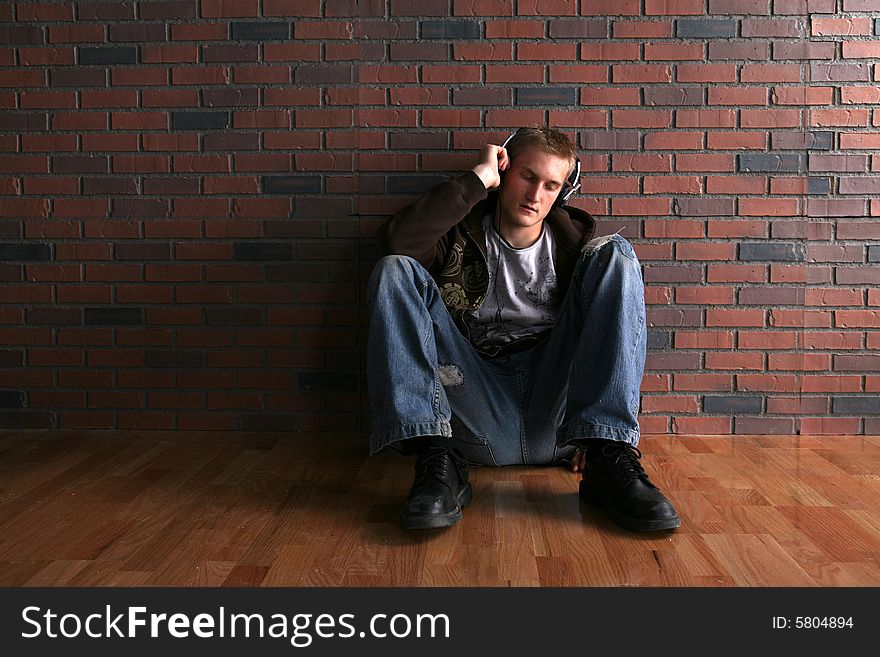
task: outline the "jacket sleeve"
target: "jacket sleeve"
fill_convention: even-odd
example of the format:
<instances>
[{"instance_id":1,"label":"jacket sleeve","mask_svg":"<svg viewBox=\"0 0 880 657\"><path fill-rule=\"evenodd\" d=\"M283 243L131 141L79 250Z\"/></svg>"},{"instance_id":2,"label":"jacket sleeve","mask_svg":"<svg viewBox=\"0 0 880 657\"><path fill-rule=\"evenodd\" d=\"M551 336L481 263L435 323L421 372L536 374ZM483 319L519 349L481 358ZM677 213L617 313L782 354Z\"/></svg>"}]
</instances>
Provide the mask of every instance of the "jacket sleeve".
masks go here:
<instances>
[{"instance_id":1,"label":"jacket sleeve","mask_svg":"<svg viewBox=\"0 0 880 657\"><path fill-rule=\"evenodd\" d=\"M401 209L386 221L378 232L379 245L384 255L404 255L412 257L429 269L443 261L451 239L449 233L454 226L464 219L476 204L487 197L488 192L480 178L471 170L462 175L436 185L415 202Z\"/></svg>"}]
</instances>

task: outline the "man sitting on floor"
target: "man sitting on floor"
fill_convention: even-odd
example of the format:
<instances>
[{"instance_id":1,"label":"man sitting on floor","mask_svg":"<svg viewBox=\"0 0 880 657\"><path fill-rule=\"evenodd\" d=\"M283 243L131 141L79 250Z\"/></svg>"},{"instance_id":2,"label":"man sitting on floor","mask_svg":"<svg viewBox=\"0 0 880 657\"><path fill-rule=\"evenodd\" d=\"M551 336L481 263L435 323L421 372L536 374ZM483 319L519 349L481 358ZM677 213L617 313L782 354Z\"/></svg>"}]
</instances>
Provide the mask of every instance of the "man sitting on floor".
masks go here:
<instances>
[{"instance_id":1,"label":"man sitting on floor","mask_svg":"<svg viewBox=\"0 0 880 657\"><path fill-rule=\"evenodd\" d=\"M396 213L380 228L379 241L386 255L377 263L369 284L371 319L368 353L368 374L373 420L370 450L373 454L389 447L417 456L414 481L402 514L402 526L412 529L447 527L457 522L472 496L467 462L491 465L570 463L581 472L580 497L603 508L614 522L635 532L677 528L681 522L673 506L651 482L640 464L638 411L646 351L644 289L640 266L631 244L618 234L593 239L596 224L589 214L564 204L579 186L579 164L574 147L564 133L548 128L519 129L504 145L486 144L475 167L460 177L440 183L414 203Z\"/></svg>"}]
</instances>

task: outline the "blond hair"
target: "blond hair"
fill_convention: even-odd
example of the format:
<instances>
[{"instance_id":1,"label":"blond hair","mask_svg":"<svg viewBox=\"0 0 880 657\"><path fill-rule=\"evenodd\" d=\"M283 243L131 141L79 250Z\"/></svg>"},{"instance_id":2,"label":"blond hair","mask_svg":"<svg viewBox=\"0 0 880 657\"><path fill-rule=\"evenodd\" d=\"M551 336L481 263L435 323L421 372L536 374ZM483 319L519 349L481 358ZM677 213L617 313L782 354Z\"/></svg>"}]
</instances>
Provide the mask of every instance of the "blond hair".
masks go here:
<instances>
[{"instance_id":1,"label":"blond hair","mask_svg":"<svg viewBox=\"0 0 880 657\"><path fill-rule=\"evenodd\" d=\"M506 149L511 163L515 160L516 156L528 147L534 146L547 153L568 160L569 166L566 180L570 177L575 168L577 156L575 147L564 133L556 129L544 126L535 128L520 128L508 143Z\"/></svg>"}]
</instances>

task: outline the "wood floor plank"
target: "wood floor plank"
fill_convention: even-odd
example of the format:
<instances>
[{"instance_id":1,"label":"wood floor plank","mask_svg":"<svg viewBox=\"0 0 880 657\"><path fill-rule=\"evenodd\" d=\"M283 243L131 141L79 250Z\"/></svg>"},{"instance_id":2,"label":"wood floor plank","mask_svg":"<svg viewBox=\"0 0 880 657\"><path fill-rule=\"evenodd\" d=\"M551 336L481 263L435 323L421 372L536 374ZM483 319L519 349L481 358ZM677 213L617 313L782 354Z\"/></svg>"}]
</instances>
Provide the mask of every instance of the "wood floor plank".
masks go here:
<instances>
[{"instance_id":1,"label":"wood floor plank","mask_svg":"<svg viewBox=\"0 0 880 657\"><path fill-rule=\"evenodd\" d=\"M880 586L880 436L643 436L644 468L678 508L683 523L677 531L642 535L622 530L577 496L580 475L559 467L472 467L469 472L475 495L461 522L447 530L411 532L399 528L400 510L413 479L413 458L390 454L369 457L364 435L137 431L37 431L0 432L0 586L713 586Z\"/></svg>"}]
</instances>

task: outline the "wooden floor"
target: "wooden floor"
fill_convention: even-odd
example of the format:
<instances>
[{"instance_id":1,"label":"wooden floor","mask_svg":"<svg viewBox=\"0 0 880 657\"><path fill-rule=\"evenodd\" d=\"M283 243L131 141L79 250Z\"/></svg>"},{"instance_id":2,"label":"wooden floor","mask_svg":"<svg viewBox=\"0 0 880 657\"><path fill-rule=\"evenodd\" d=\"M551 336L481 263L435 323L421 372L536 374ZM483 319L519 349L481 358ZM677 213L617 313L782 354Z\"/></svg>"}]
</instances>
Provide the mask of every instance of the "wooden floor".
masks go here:
<instances>
[{"instance_id":1,"label":"wooden floor","mask_svg":"<svg viewBox=\"0 0 880 657\"><path fill-rule=\"evenodd\" d=\"M437 532L406 532L398 528L398 511L412 480L412 460L394 455L367 457L365 436L157 432L0 432L0 586L832 586L880 586L880 437L807 437L761 436L715 437L643 436L646 469L677 506L683 523L677 531L644 536L622 531L577 499L578 476L562 468L472 468L475 499L457 526Z\"/></svg>"}]
</instances>

